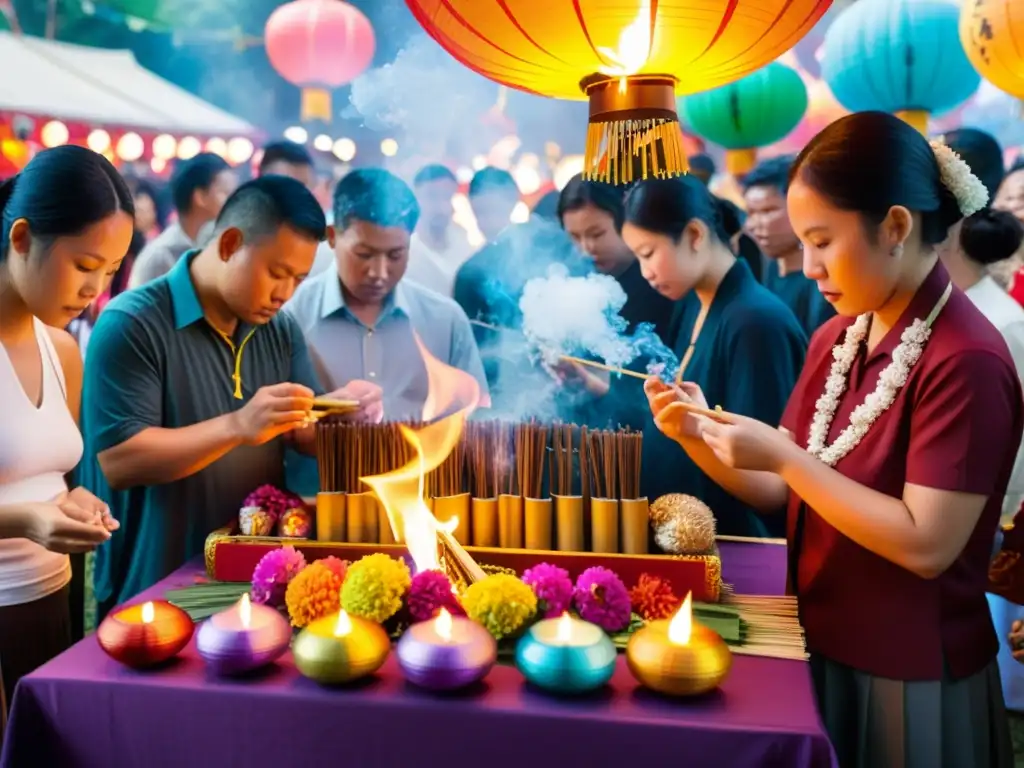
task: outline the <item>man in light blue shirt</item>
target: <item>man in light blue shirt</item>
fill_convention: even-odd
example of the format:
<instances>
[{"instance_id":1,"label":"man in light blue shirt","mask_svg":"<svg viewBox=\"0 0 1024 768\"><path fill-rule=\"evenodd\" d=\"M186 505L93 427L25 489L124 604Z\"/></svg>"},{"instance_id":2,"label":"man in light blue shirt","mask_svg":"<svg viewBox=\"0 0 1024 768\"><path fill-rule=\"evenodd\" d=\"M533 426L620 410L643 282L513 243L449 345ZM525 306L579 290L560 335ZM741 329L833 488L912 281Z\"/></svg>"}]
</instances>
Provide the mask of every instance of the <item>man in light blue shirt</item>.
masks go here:
<instances>
[{"instance_id":1,"label":"man in light blue shirt","mask_svg":"<svg viewBox=\"0 0 1024 768\"><path fill-rule=\"evenodd\" d=\"M333 386L328 382L369 381L382 387L384 416L387 420L417 420L422 418L429 388L426 364L417 343L417 337L432 357L471 375L479 383L486 403L486 383L481 360L467 316L454 300L402 278L408 266L410 239L419 218L419 206L411 189L397 177L382 169L359 169L348 174L338 183L334 195L336 269L328 270L303 283L285 309L301 326L329 391Z\"/></svg>"}]
</instances>

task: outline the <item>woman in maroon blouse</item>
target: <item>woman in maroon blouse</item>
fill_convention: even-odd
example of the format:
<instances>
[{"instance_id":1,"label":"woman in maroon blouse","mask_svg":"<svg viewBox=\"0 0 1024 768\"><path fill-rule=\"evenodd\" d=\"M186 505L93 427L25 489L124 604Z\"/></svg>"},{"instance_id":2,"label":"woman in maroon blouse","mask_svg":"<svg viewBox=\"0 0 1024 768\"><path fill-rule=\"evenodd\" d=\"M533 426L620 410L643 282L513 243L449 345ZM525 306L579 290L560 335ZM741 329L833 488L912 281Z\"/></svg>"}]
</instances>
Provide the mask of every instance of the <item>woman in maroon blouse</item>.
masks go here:
<instances>
[{"instance_id":1,"label":"woman in maroon blouse","mask_svg":"<svg viewBox=\"0 0 1024 768\"><path fill-rule=\"evenodd\" d=\"M839 313L813 336L805 366L778 428L728 413L711 419L692 410L708 406L698 388L648 381L646 389L659 428L677 440L702 469L735 496L764 511L787 509L791 589L798 596L820 711L843 768L999 768L1013 764L996 662L997 641L985 600L986 575L1002 501L1024 425L1024 405L1019 381L1002 336L950 281L934 250L952 224L983 206L988 195L963 162L944 147L934 148L911 127L886 113L854 113L830 125L805 148L794 165L788 197L789 216L804 246L804 270Z\"/></svg>"}]
</instances>

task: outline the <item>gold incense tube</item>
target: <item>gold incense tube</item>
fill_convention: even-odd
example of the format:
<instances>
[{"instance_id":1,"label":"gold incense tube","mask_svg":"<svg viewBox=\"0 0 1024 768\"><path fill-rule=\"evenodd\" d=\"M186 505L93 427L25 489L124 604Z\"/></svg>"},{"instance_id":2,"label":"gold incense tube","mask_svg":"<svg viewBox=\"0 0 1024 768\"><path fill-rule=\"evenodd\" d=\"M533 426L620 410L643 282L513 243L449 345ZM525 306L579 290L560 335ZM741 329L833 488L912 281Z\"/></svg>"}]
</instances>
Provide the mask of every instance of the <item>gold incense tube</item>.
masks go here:
<instances>
[{"instance_id":1,"label":"gold incense tube","mask_svg":"<svg viewBox=\"0 0 1024 768\"><path fill-rule=\"evenodd\" d=\"M560 551L581 552L585 550L584 539L583 500L582 496L565 496L553 495L555 514L556 549Z\"/></svg>"},{"instance_id":2,"label":"gold incense tube","mask_svg":"<svg viewBox=\"0 0 1024 768\"><path fill-rule=\"evenodd\" d=\"M592 551L596 553L619 553L619 501L614 499L592 498L590 507L591 511L591 525Z\"/></svg>"},{"instance_id":3,"label":"gold incense tube","mask_svg":"<svg viewBox=\"0 0 1024 768\"><path fill-rule=\"evenodd\" d=\"M648 554L649 520L649 508L648 499L645 497L640 499L620 501L621 514L622 546L622 554Z\"/></svg>"},{"instance_id":4,"label":"gold incense tube","mask_svg":"<svg viewBox=\"0 0 1024 768\"><path fill-rule=\"evenodd\" d=\"M523 499L519 496L503 494L498 497L498 516L499 544L500 548L522 549L524 541L524 528Z\"/></svg>"},{"instance_id":5,"label":"gold incense tube","mask_svg":"<svg viewBox=\"0 0 1024 768\"><path fill-rule=\"evenodd\" d=\"M552 550L552 526L553 520L551 499L532 499L528 498L524 500L525 538L525 548L531 550L539 550L548 551Z\"/></svg>"},{"instance_id":6,"label":"gold incense tube","mask_svg":"<svg viewBox=\"0 0 1024 768\"><path fill-rule=\"evenodd\" d=\"M378 501L377 505L378 515L378 542L381 544L393 544L397 542L392 528L390 519L383 504Z\"/></svg>"},{"instance_id":7,"label":"gold incense tube","mask_svg":"<svg viewBox=\"0 0 1024 768\"><path fill-rule=\"evenodd\" d=\"M472 519L473 546L482 547L497 547L499 543L498 514L498 499L494 498L481 499L473 498L471 507Z\"/></svg>"},{"instance_id":8,"label":"gold incense tube","mask_svg":"<svg viewBox=\"0 0 1024 768\"><path fill-rule=\"evenodd\" d=\"M377 543L377 528L378 504L376 498L371 491L348 495L347 504L347 543Z\"/></svg>"},{"instance_id":9,"label":"gold incense tube","mask_svg":"<svg viewBox=\"0 0 1024 768\"><path fill-rule=\"evenodd\" d=\"M434 498L433 513L439 522L444 523L454 518L458 518L458 524L453 534L454 538L461 544L465 546L470 544L470 535L471 525L470 520L471 512L470 495L466 493L453 496Z\"/></svg>"},{"instance_id":10,"label":"gold incense tube","mask_svg":"<svg viewBox=\"0 0 1024 768\"><path fill-rule=\"evenodd\" d=\"M316 536L318 542L344 542L346 538L346 494L338 492L319 492L316 497Z\"/></svg>"}]
</instances>

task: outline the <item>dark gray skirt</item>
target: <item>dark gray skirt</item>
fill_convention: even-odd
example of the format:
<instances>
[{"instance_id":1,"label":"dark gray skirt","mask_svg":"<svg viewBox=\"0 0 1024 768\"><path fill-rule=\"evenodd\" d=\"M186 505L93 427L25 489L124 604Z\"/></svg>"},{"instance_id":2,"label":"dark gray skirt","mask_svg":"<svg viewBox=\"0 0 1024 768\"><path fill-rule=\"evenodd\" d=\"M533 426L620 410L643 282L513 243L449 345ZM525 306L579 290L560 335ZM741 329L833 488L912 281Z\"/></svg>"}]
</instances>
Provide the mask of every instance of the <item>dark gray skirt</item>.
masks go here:
<instances>
[{"instance_id":1,"label":"dark gray skirt","mask_svg":"<svg viewBox=\"0 0 1024 768\"><path fill-rule=\"evenodd\" d=\"M810 659L820 714L842 768L1013 768L1014 760L997 664L994 659L981 673L959 680L908 682L876 677L816 655Z\"/></svg>"}]
</instances>

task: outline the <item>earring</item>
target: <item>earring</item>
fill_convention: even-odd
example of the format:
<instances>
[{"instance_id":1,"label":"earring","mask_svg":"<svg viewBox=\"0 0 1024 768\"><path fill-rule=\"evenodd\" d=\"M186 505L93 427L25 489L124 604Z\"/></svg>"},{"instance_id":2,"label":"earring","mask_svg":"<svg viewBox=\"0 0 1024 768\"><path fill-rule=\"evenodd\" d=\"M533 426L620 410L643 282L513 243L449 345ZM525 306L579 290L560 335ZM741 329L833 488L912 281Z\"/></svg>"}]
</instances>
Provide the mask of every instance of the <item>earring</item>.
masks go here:
<instances>
[{"instance_id":1,"label":"earring","mask_svg":"<svg viewBox=\"0 0 1024 768\"><path fill-rule=\"evenodd\" d=\"M891 255L895 258L900 258L903 256L904 248L903 243L899 243L892 248Z\"/></svg>"}]
</instances>

